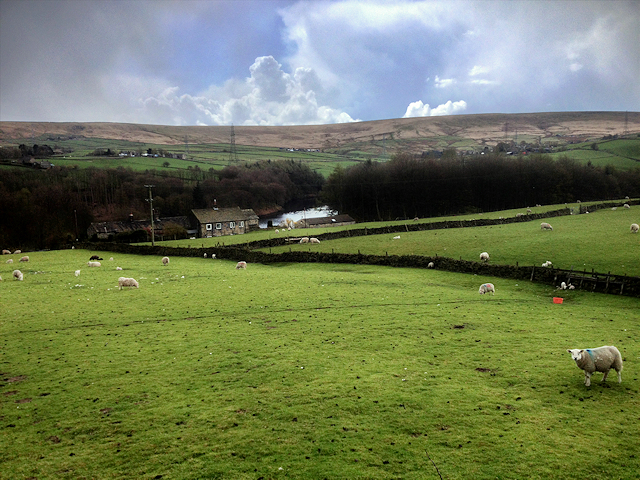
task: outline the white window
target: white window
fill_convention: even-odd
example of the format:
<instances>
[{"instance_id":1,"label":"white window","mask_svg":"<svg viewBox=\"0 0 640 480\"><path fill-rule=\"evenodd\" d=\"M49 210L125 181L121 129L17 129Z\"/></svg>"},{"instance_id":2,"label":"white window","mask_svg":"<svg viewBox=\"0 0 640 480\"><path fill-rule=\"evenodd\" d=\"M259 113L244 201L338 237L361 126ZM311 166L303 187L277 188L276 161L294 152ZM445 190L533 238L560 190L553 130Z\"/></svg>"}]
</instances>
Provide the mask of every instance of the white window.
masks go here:
<instances>
[{"instance_id":1,"label":"white window","mask_svg":"<svg viewBox=\"0 0 640 480\"><path fill-rule=\"evenodd\" d=\"M242 229L244 226L244 221L240 221L239 224L239 225Z\"/></svg>"},{"instance_id":2,"label":"white window","mask_svg":"<svg viewBox=\"0 0 640 480\"><path fill-rule=\"evenodd\" d=\"M230 228L233 228L231 229L235 228L236 224L234 221L231 221L230 224Z\"/></svg>"},{"instance_id":3,"label":"white window","mask_svg":"<svg viewBox=\"0 0 640 480\"><path fill-rule=\"evenodd\" d=\"M207 231L211 231L212 229L212 225L211 223L207 223L206 225L206 229Z\"/></svg>"},{"instance_id":4,"label":"white window","mask_svg":"<svg viewBox=\"0 0 640 480\"><path fill-rule=\"evenodd\" d=\"M220 223L216 223L216 229L218 230L222 229L222 224Z\"/></svg>"}]
</instances>

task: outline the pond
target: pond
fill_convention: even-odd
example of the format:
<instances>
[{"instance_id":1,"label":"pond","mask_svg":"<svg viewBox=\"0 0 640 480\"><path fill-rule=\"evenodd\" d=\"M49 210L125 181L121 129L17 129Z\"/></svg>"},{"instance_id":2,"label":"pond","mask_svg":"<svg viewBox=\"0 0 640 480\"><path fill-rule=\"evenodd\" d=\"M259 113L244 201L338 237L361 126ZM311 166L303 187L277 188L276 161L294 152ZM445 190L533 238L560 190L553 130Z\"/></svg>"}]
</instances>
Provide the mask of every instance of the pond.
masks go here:
<instances>
[{"instance_id":1,"label":"pond","mask_svg":"<svg viewBox=\"0 0 640 480\"><path fill-rule=\"evenodd\" d=\"M259 228L267 228L268 222L271 221L274 227L278 227L283 220L289 218L295 222L301 219L325 217L339 214L338 212L329 208L327 205L318 207L309 208L278 214L277 216L266 218L260 218L259 223Z\"/></svg>"}]
</instances>

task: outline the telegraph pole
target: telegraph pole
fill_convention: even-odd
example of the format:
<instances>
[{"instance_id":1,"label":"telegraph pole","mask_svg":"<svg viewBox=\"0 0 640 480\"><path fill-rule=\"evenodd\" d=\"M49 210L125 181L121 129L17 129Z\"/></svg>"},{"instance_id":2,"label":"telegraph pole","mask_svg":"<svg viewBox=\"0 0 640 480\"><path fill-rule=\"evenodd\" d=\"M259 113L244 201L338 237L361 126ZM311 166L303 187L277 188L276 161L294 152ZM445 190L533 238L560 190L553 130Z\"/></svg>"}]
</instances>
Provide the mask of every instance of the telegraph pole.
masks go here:
<instances>
[{"instance_id":1,"label":"telegraph pole","mask_svg":"<svg viewBox=\"0 0 640 480\"><path fill-rule=\"evenodd\" d=\"M154 219L153 204L152 191L151 189L156 185L152 185L148 184L150 185L145 185L149 190L149 197L147 201L148 201L150 205L151 225L151 234L152 246L155 246L154 225Z\"/></svg>"}]
</instances>

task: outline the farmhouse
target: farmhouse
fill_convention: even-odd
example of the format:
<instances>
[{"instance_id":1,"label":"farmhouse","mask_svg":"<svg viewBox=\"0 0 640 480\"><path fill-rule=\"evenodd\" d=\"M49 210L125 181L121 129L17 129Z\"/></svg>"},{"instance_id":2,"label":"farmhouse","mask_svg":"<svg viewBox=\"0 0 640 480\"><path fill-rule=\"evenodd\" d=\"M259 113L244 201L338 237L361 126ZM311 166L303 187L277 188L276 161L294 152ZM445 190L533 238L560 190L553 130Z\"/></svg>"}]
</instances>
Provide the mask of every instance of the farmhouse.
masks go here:
<instances>
[{"instance_id":1,"label":"farmhouse","mask_svg":"<svg viewBox=\"0 0 640 480\"><path fill-rule=\"evenodd\" d=\"M351 225L356 223L354 219L347 214L342 214L333 216L303 219L299 220L297 223L298 228L319 228L337 226Z\"/></svg>"},{"instance_id":2,"label":"farmhouse","mask_svg":"<svg viewBox=\"0 0 640 480\"><path fill-rule=\"evenodd\" d=\"M193 221L196 226L197 236L204 238L218 236L238 234L243 234L255 229L259 228L259 218L252 209L242 209L238 207L222 208L196 209L191 211Z\"/></svg>"}]
</instances>

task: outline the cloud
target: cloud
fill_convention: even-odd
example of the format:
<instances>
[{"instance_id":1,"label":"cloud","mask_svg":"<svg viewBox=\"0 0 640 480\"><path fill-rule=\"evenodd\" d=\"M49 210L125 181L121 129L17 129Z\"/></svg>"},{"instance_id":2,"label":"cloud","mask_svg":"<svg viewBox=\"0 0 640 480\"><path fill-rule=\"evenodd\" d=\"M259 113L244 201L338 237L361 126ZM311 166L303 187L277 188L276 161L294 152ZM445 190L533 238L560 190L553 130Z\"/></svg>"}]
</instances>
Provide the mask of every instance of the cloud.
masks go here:
<instances>
[{"instance_id":1,"label":"cloud","mask_svg":"<svg viewBox=\"0 0 640 480\"><path fill-rule=\"evenodd\" d=\"M434 116L451 115L459 113L467 109L467 103L463 100L453 102L449 101L434 108L430 108L429 104L425 104L420 100L409 104L403 117L404 118L415 117Z\"/></svg>"},{"instance_id":2,"label":"cloud","mask_svg":"<svg viewBox=\"0 0 640 480\"><path fill-rule=\"evenodd\" d=\"M451 86L456 83L456 79L451 78L447 79L441 79L436 75L434 81L436 89L437 88L446 88Z\"/></svg>"}]
</instances>

